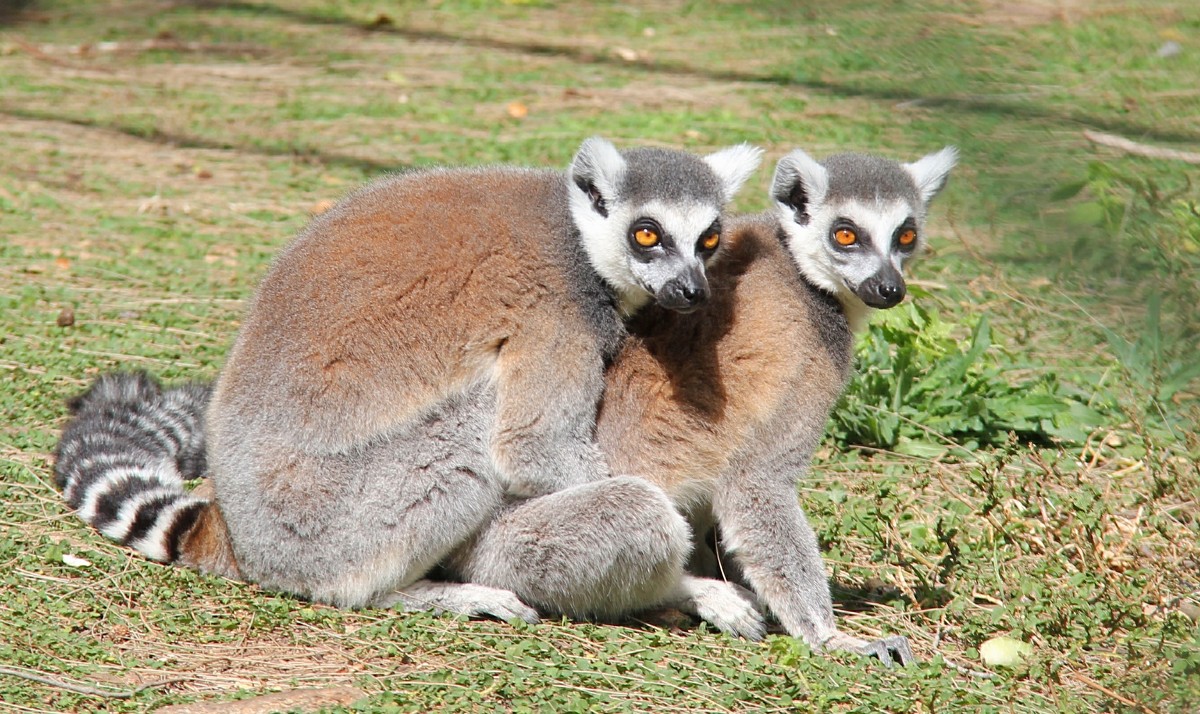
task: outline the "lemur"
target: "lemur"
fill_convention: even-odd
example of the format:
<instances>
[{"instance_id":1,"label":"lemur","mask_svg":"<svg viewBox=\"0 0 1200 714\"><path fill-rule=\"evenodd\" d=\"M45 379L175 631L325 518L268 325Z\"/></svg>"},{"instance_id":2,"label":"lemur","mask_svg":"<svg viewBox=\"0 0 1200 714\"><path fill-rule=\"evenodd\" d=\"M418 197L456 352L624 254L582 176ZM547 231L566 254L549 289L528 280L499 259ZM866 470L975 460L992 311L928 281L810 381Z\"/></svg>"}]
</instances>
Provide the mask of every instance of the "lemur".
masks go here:
<instances>
[{"instance_id":1,"label":"lemur","mask_svg":"<svg viewBox=\"0 0 1200 714\"><path fill-rule=\"evenodd\" d=\"M195 562L197 551L222 554L220 566L260 585L338 606L432 607L470 614L537 617L509 594L473 586L423 581L421 576L479 528L506 498L536 496L599 481L616 484L592 438L605 367L624 335L623 321L651 302L670 311L694 311L709 295L704 266L720 248L722 210L759 163L761 151L743 144L700 158L681 151L647 148L619 151L603 138L585 140L566 172L501 167L413 171L369 184L314 220L276 258L254 297L205 412L206 458L220 512L184 493L174 453L188 437L168 396L162 414L140 414L127 398L139 386L113 378L75 401L76 416L59 447L56 475L68 502L99 529L157 559ZM145 464L127 451L128 426L173 456ZM197 536L228 531L229 546L204 550Z\"/></svg>"},{"instance_id":2,"label":"lemur","mask_svg":"<svg viewBox=\"0 0 1200 714\"><path fill-rule=\"evenodd\" d=\"M636 316L622 351L608 370L596 438L616 472L639 474L662 489L695 526L692 575L717 575L703 539L714 521L744 580L789 633L819 650L845 649L907 664L913 657L908 641L900 636L867 642L838 630L817 540L798 502L797 481L807 470L830 412L843 390L852 368L852 335L872 309L895 307L906 293L903 268L924 246L923 229L929 202L942 189L957 158L951 146L908 165L863 154L839 154L819 163L797 149L777 164L771 191L774 211L727 224L725 254L709 271L714 297L702 308L685 316L651 308ZM568 612L586 610L604 596L604 585L560 596L546 583L569 582L608 539L622 535L609 525L613 515L658 506L603 502L571 510L565 517L533 500L508 507L450 561L455 573L466 581L510 590L532 606ZM753 638L763 630L744 606L730 600L711 622Z\"/></svg>"},{"instance_id":3,"label":"lemur","mask_svg":"<svg viewBox=\"0 0 1200 714\"><path fill-rule=\"evenodd\" d=\"M904 297L903 266L924 244L922 233L927 206L944 184L956 158L949 148L908 165L862 155L835 156L819 164L798 150L780 160L772 189L774 212L738 220L725 232L728 255L711 270L715 298L702 310L682 318L650 308L633 321L633 335L606 374L606 393L598 421L598 439L614 466L649 476L640 492L631 478L599 482L512 504L446 562L447 570L472 583L512 594L547 611L611 614L673 601L734 634L760 638L764 628L751 600L717 582L687 574L668 586L661 563L686 559L691 533L665 499L702 525L716 520L747 581L790 633L821 649L847 649L907 663L913 656L903 637L866 642L838 631L815 538L800 508L795 489L850 370L851 325L861 325L870 309L894 306ZM181 538L180 562L219 572L229 539L216 527L196 527ZM74 424L82 424L87 411L135 411L98 396L96 407L79 407ZM435 442L455 432L430 420L422 437ZM490 407L486 393L477 404L462 406L485 422ZM110 392L134 376L110 375ZM153 398L165 404L181 391L176 388ZM186 450L161 450L160 459L182 457ZM691 568L705 575L712 571L696 557Z\"/></svg>"}]
</instances>

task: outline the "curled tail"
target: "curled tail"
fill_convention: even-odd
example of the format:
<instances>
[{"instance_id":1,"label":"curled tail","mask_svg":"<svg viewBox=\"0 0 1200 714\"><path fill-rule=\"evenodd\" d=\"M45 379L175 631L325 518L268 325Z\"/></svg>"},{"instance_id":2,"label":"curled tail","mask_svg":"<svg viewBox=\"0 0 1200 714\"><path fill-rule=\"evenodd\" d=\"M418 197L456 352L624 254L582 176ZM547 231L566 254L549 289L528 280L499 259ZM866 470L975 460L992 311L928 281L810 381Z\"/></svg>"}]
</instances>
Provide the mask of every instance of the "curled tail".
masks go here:
<instances>
[{"instance_id":1,"label":"curled tail","mask_svg":"<svg viewBox=\"0 0 1200 714\"><path fill-rule=\"evenodd\" d=\"M87 390L67 403L72 416L56 450L55 478L67 502L76 509L80 517L110 538L130 546L155 561L184 563L207 571L229 574L236 571L218 509L210 501L190 495L183 481L205 475L204 416L211 393L211 385L191 384L165 390L145 372L104 374Z\"/></svg>"}]
</instances>

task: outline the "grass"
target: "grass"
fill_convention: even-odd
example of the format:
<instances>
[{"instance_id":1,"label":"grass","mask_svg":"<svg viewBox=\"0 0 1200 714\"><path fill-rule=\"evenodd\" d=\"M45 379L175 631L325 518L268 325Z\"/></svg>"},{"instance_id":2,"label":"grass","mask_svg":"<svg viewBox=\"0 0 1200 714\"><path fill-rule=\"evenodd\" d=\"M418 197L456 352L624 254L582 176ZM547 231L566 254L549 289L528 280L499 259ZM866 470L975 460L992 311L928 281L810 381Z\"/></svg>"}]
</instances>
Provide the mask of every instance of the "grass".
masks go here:
<instances>
[{"instance_id":1,"label":"grass","mask_svg":"<svg viewBox=\"0 0 1200 714\"><path fill-rule=\"evenodd\" d=\"M0 699L14 711L139 711L187 701L243 699L267 691L354 685L365 695L351 710L674 711L819 711L1192 712L1200 701L1200 446L1197 372L1200 224L1194 166L1122 155L1086 141L1085 128L1193 152L1200 143L1200 10L1180 2L769 2L565 3L552 0L461 0L393 4L353 0L32 2L0 18L0 371L9 374L0 407ZM66 511L52 485L50 456L64 418L63 400L106 369L144 367L169 380L214 377L235 334L243 305L273 254L320 204L385 171L432 163L565 165L581 139L596 132L618 141L705 150L745 140L766 147L769 162L798 145L818 156L848 147L910 159L953 142L963 158L932 219L933 251L916 269L921 313L887 314L862 344L860 373L800 494L825 547L843 625L858 634L905 633L924 663L899 671L847 657L816 657L784 635L753 645L659 613L650 624L544 623L536 626L330 609L145 561L97 536ZM1032 657L980 678L979 645L1000 634L1032 643ZM765 207L766 170L738 198L741 211ZM15 668L104 691L87 694L3 672ZM1159 57L1170 40L1184 51Z\"/></svg>"}]
</instances>

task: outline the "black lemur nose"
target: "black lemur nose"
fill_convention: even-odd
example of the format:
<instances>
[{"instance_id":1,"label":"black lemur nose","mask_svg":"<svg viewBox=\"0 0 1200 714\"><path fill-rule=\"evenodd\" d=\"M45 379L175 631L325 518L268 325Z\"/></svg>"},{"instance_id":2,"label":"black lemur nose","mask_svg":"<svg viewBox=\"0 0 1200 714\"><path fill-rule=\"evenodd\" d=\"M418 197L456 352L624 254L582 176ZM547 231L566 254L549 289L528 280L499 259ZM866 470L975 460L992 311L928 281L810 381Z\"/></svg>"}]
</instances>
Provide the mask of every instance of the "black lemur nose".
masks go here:
<instances>
[{"instance_id":1,"label":"black lemur nose","mask_svg":"<svg viewBox=\"0 0 1200 714\"><path fill-rule=\"evenodd\" d=\"M903 284L887 283L882 283L878 288L878 293L882 300L890 304L897 304L902 300L905 294L905 290Z\"/></svg>"}]
</instances>

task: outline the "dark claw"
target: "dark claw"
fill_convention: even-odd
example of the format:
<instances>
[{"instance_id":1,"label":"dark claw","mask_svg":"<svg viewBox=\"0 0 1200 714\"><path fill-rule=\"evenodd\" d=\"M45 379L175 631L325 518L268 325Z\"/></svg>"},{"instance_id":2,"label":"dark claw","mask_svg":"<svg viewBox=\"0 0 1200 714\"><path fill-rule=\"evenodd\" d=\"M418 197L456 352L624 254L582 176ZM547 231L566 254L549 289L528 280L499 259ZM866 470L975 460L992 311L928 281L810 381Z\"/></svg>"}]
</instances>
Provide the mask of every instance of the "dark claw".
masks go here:
<instances>
[{"instance_id":1,"label":"dark claw","mask_svg":"<svg viewBox=\"0 0 1200 714\"><path fill-rule=\"evenodd\" d=\"M875 657L888 666L895 664L907 666L917 661L905 636L890 636L869 642L859 650L860 654Z\"/></svg>"}]
</instances>

